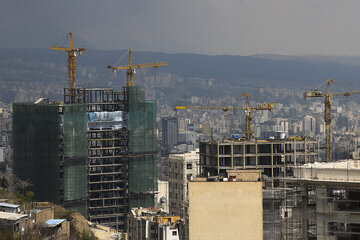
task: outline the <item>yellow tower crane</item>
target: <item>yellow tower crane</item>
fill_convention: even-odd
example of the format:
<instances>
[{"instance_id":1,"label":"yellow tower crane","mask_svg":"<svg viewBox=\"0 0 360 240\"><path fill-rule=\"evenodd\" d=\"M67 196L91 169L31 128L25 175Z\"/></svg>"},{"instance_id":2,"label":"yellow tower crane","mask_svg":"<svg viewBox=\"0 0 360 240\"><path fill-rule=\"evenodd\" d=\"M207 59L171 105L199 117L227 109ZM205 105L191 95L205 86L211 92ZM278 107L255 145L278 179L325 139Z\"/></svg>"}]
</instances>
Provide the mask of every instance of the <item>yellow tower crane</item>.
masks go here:
<instances>
[{"instance_id":1,"label":"yellow tower crane","mask_svg":"<svg viewBox=\"0 0 360 240\"><path fill-rule=\"evenodd\" d=\"M245 96L246 98L246 104L245 115L246 121L245 132L245 136L248 140L252 138L253 131L252 118L252 111L266 110L271 111L272 111L273 107L274 107L275 103L260 104L258 107L252 107L250 103L249 96L251 96L250 94L246 92L247 93L243 93L239 96Z\"/></svg>"},{"instance_id":2,"label":"yellow tower crane","mask_svg":"<svg viewBox=\"0 0 360 240\"><path fill-rule=\"evenodd\" d=\"M272 111L274 108L275 103L270 103L260 104L260 105L256 107L252 107L250 104L249 97L250 96L248 93L244 93L239 96L246 96L246 100L247 102L246 106L175 106L176 110L180 109L187 110L185 109L192 110L221 110L225 112L231 110L245 110L246 125L245 126L245 136L247 140L251 140L252 136L253 133L251 112L253 111L264 110Z\"/></svg>"},{"instance_id":3,"label":"yellow tower crane","mask_svg":"<svg viewBox=\"0 0 360 240\"><path fill-rule=\"evenodd\" d=\"M142 68L153 67L157 69L159 67L169 65L165 62L148 63L138 64L133 64L132 61L132 49L129 49L128 52L128 64L125 66L113 67L115 66L109 65L108 64L108 68L112 70L114 72L115 70L122 69L126 69L127 77L127 87L132 86L134 86L134 81L133 76L134 78L134 73L136 73L136 68Z\"/></svg>"},{"instance_id":4,"label":"yellow tower crane","mask_svg":"<svg viewBox=\"0 0 360 240\"><path fill-rule=\"evenodd\" d=\"M66 51L68 54L68 68L69 86L69 90L72 103L74 101L73 97L74 93L73 92L75 87L76 69L76 58L77 54L82 55L82 53L86 51L86 48L74 48L73 33L74 32L70 32L69 47L65 47L51 46L50 48L51 50Z\"/></svg>"},{"instance_id":5,"label":"yellow tower crane","mask_svg":"<svg viewBox=\"0 0 360 240\"><path fill-rule=\"evenodd\" d=\"M349 96L355 94L360 94L360 91L338 92L334 93L330 92L330 84L335 81L332 79L328 79L322 84L317 88L310 91L305 91L304 94L304 99L323 97L321 98L325 98L325 111L324 118L325 122L326 142L326 161L328 162L332 162L332 140L331 123L332 119L331 110L331 98L334 96ZM325 85L327 85L325 93L318 90L320 88Z\"/></svg>"}]
</instances>

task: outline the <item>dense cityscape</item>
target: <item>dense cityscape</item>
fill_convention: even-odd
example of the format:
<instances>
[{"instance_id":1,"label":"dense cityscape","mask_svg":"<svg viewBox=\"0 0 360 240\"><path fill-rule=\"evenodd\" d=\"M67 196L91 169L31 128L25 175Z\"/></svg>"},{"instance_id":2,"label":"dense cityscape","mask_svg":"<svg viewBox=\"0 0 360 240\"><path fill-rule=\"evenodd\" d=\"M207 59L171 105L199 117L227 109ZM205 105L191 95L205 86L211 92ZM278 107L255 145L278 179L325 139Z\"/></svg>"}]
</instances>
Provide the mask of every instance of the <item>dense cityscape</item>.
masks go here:
<instances>
[{"instance_id":1,"label":"dense cityscape","mask_svg":"<svg viewBox=\"0 0 360 240\"><path fill-rule=\"evenodd\" d=\"M356 26L360 4L354 1L321 0L315 1L205 1L105 1L86 0L53 2L41 0L29 1L5 0L0 3L0 153L0 240L213 240L226 239L267 240L360 240L360 56L358 48L360 36Z\"/></svg>"},{"instance_id":2,"label":"dense cityscape","mask_svg":"<svg viewBox=\"0 0 360 240\"><path fill-rule=\"evenodd\" d=\"M314 229L305 234L297 230L306 227L293 216L284 218L284 214L292 214L302 195L296 194L303 185L292 181L302 164L306 166L315 162L326 162L326 128L324 99L304 99L304 92L311 89L236 87L227 93L208 95L200 92L217 87L214 79L196 79L200 95L178 94L176 98L171 96L179 85L186 84L194 79L185 78L166 72L166 66L156 71L140 70L134 75L135 86L116 87L130 75L119 72L109 74L106 69L78 65L78 75L77 88L62 88L66 79L66 66L49 62L32 65L20 57L3 61L1 67L2 89L11 89L12 94L4 92L1 108L1 167L5 200L10 191L23 191L23 200L9 198L0 205L5 213L14 207L20 219L13 223L22 225L21 230L6 232L1 236L24 237L31 240L52 235L56 239L76 239L80 237L87 239L159 239L170 236L174 239L194 239L194 233L202 239L216 239L210 229L203 230L204 221L198 222L196 212L189 211L192 193L189 187L191 182L262 182L253 194L246 194L250 199L258 196L260 206L253 207L246 199L235 203L252 210L257 218L255 234L239 232L235 233L250 239L309 239L317 234ZM331 104L332 156L335 161L356 158L360 134L358 126L359 102L354 91L345 91L341 96L333 98ZM220 186L222 190L205 190L215 200L218 194L243 194L241 189ZM45 214L50 221L33 219L32 231L26 227L30 215ZM82 222L87 218L92 224L85 227L84 233L73 227L75 219ZM207 197L203 193L193 202L200 205L192 209L201 209L206 206ZM66 214L57 215L58 204L72 211ZM217 213L228 219L243 221L231 213ZM216 204L220 210L229 204L221 197ZM37 207L21 207L21 202L35 201ZM108 79L103 87L96 80L100 78ZM58 79L49 83L44 79ZM326 237L330 232L326 231L321 233ZM323 91L313 86L314 91ZM34 81L33 74L40 79ZM58 162L59 153L63 159ZM297 218L305 218L298 213Z\"/></svg>"}]
</instances>

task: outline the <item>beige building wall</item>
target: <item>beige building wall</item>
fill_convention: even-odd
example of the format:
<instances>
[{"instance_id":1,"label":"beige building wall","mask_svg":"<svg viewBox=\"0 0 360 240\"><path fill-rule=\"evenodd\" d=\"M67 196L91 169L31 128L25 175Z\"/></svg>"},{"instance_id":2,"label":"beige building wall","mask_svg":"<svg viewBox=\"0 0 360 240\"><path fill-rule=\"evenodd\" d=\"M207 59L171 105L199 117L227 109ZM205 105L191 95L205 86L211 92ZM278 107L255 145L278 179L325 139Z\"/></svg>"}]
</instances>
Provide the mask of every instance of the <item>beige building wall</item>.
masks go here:
<instances>
[{"instance_id":1,"label":"beige building wall","mask_svg":"<svg viewBox=\"0 0 360 240\"><path fill-rule=\"evenodd\" d=\"M262 182L189 182L189 226L190 240L230 239L249 239L254 240L263 239L262 200Z\"/></svg>"}]
</instances>

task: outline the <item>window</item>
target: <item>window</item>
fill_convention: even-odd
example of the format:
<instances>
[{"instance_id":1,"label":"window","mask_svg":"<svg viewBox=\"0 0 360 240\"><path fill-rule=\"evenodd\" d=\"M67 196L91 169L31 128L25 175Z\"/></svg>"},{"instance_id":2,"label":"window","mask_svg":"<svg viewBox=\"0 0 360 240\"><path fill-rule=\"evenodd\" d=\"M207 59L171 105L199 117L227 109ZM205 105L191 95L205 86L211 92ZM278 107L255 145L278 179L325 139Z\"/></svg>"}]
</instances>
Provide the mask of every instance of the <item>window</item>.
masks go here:
<instances>
[{"instance_id":1,"label":"window","mask_svg":"<svg viewBox=\"0 0 360 240\"><path fill-rule=\"evenodd\" d=\"M177 236L177 231L172 231L172 235L175 236Z\"/></svg>"},{"instance_id":2,"label":"window","mask_svg":"<svg viewBox=\"0 0 360 240\"><path fill-rule=\"evenodd\" d=\"M192 169L192 164L191 163L187 163L186 168L188 169Z\"/></svg>"}]
</instances>

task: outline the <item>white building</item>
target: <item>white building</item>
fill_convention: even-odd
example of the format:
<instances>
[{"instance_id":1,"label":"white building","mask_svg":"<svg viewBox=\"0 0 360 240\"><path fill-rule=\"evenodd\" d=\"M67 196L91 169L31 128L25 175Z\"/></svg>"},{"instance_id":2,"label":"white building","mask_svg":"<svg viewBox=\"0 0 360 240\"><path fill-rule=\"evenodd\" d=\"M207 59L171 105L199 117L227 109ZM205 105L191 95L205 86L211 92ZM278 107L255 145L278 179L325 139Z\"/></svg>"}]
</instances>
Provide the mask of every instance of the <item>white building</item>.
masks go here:
<instances>
[{"instance_id":1,"label":"white building","mask_svg":"<svg viewBox=\"0 0 360 240\"><path fill-rule=\"evenodd\" d=\"M194 176L198 175L199 171L199 156L197 153L198 149L187 153L177 154L170 154L169 157L169 206L170 214L173 215L184 217L187 210L186 206L188 201L188 183Z\"/></svg>"}]
</instances>

